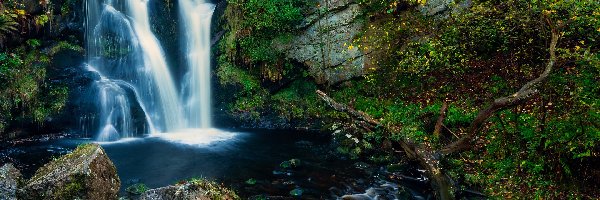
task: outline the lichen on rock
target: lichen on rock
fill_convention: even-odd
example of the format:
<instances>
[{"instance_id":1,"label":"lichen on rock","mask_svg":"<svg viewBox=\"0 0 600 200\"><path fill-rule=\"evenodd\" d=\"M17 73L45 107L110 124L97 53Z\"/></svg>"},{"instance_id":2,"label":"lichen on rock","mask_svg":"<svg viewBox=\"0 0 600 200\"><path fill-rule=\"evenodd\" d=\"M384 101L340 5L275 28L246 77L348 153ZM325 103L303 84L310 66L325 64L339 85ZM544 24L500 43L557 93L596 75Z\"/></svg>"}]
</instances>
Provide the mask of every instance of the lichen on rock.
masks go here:
<instances>
[{"instance_id":1,"label":"lichen on rock","mask_svg":"<svg viewBox=\"0 0 600 200\"><path fill-rule=\"evenodd\" d=\"M318 84L334 84L364 75L364 52L359 49L352 46L353 40L363 29L365 21L360 17L363 12L361 6L349 0L338 0L336 1L319 1L320 6L309 14L299 28L300 30L289 43L276 45L288 58L293 59L307 66L309 72L315 79Z\"/></svg>"},{"instance_id":2,"label":"lichen on rock","mask_svg":"<svg viewBox=\"0 0 600 200\"><path fill-rule=\"evenodd\" d=\"M16 200L18 187L22 180L22 176L19 170L15 168L12 164L8 163L9 164L6 164L0 168L0 196L2 199L11 200Z\"/></svg>"},{"instance_id":3,"label":"lichen on rock","mask_svg":"<svg viewBox=\"0 0 600 200\"><path fill-rule=\"evenodd\" d=\"M188 181L183 181L178 184L159 188L146 191L146 192L140 195L139 200L209 200L213 199L228 200L239 200L240 198L235 192L216 183L207 180L199 179L193 179Z\"/></svg>"},{"instance_id":4,"label":"lichen on rock","mask_svg":"<svg viewBox=\"0 0 600 200\"><path fill-rule=\"evenodd\" d=\"M118 192L120 187L120 181L115 167L102 148L97 144L87 144L78 147L71 153L61 157L47 164L38 170L32 178L26 182L24 186L19 192L19 199L117 199Z\"/></svg>"}]
</instances>

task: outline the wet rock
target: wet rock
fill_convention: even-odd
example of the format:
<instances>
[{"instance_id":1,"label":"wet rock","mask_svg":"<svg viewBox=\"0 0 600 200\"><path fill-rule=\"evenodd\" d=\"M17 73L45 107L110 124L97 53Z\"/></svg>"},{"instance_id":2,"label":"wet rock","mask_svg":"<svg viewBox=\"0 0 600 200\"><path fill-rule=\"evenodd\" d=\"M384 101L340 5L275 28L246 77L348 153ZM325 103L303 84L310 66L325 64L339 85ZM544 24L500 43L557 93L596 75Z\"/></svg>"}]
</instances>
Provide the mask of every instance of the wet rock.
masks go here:
<instances>
[{"instance_id":1,"label":"wet rock","mask_svg":"<svg viewBox=\"0 0 600 200\"><path fill-rule=\"evenodd\" d=\"M120 181L117 175L115 167L102 148L97 144L87 144L79 147L71 153L61 157L40 168L31 179L26 182L24 187L18 192L19 199L117 199L117 195L120 187Z\"/></svg>"},{"instance_id":2,"label":"wet rock","mask_svg":"<svg viewBox=\"0 0 600 200\"><path fill-rule=\"evenodd\" d=\"M292 190L288 193L293 197L301 197L304 191L300 188L297 188Z\"/></svg>"},{"instance_id":3,"label":"wet rock","mask_svg":"<svg viewBox=\"0 0 600 200\"><path fill-rule=\"evenodd\" d=\"M365 194L357 194L355 195L345 195L340 198L343 200L371 200L374 199L369 196Z\"/></svg>"},{"instance_id":4,"label":"wet rock","mask_svg":"<svg viewBox=\"0 0 600 200\"><path fill-rule=\"evenodd\" d=\"M25 12L29 14L39 14L43 13L43 11L44 7L42 5L39 0L25 0L21 3L24 7Z\"/></svg>"},{"instance_id":5,"label":"wet rock","mask_svg":"<svg viewBox=\"0 0 600 200\"><path fill-rule=\"evenodd\" d=\"M201 180L194 180L181 184L168 186L160 188L149 190L140 195L139 200L209 200L213 199L228 200L234 200L241 199L231 190L223 187L215 183L209 181Z\"/></svg>"},{"instance_id":6,"label":"wet rock","mask_svg":"<svg viewBox=\"0 0 600 200\"><path fill-rule=\"evenodd\" d=\"M301 161L298 159L291 159L287 161L283 161L280 165L280 167L285 169L296 168L300 166L301 165Z\"/></svg>"},{"instance_id":7,"label":"wet rock","mask_svg":"<svg viewBox=\"0 0 600 200\"><path fill-rule=\"evenodd\" d=\"M257 183L256 179L252 178L248 179L245 183L249 185L255 185Z\"/></svg>"},{"instance_id":8,"label":"wet rock","mask_svg":"<svg viewBox=\"0 0 600 200\"><path fill-rule=\"evenodd\" d=\"M356 162L355 164L354 162L354 166L355 168L364 170L370 167L370 165L366 163L362 162Z\"/></svg>"},{"instance_id":9,"label":"wet rock","mask_svg":"<svg viewBox=\"0 0 600 200\"><path fill-rule=\"evenodd\" d=\"M9 164L6 164L0 168L0 197L7 200L16 200L18 187L21 181L22 177L22 176L19 170L15 168L12 164L8 163Z\"/></svg>"}]
</instances>

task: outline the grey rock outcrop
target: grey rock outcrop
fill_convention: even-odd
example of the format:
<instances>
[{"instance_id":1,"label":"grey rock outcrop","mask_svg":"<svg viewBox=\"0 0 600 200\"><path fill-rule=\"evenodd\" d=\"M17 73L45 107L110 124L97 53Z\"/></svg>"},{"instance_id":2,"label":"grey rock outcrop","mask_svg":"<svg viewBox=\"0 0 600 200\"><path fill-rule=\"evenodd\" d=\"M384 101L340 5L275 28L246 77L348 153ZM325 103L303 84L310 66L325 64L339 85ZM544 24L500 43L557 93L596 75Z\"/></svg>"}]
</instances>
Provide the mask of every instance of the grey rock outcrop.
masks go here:
<instances>
[{"instance_id":1,"label":"grey rock outcrop","mask_svg":"<svg viewBox=\"0 0 600 200\"><path fill-rule=\"evenodd\" d=\"M357 34L359 34L364 26L365 21L360 18L363 12L362 8L352 0L318 0L319 6L311 10L300 27L298 27L301 31L291 40L292 42L285 44L276 45L288 58L293 59L307 66L309 72L315 79L318 84L334 84L364 75L364 53L357 47L349 47Z\"/></svg>"},{"instance_id":2,"label":"grey rock outcrop","mask_svg":"<svg viewBox=\"0 0 600 200\"><path fill-rule=\"evenodd\" d=\"M20 181L21 183L22 176L19 170L15 168L12 164L8 163L10 164L6 164L0 168L0 199L5 200L16 200L17 198L17 192Z\"/></svg>"},{"instance_id":3,"label":"grey rock outcrop","mask_svg":"<svg viewBox=\"0 0 600 200\"><path fill-rule=\"evenodd\" d=\"M149 190L140 195L139 200L209 200L213 199L230 200L235 200L240 199L234 192L228 189L211 182L202 180L195 180L197 181L192 181L182 184L172 185L155 189Z\"/></svg>"},{"instance_id":4,"label":"grey rock outcrop","mask_svg":"<svg viewBox=\"0 0 600 200\"><path fill-rule=\"evenodd\" d=\"M420 8L420 12L424 15L431 16L435 16L437 15L442 17L446 17L448 15L444 15L448 11L453 12L457 12L462 10L471 6L472 2L471 0L428 0L425 5L421 6Z\"/></svg>"},{"instance_id":5,"label":"grey rock outcrop","mask_svg":"<svg viewBox=\"0 0 600 200\"><path fill-rule=\"evenodd\" d=\"M120 180L116 173L116 169L102 148L97 144L87 144L79 147L71 153L64 156L47 164L38 170L34 176L24 184L24 187L19 190L18 195L19 199L117 199L120 186Z\"/></svg>"}]
</instances>

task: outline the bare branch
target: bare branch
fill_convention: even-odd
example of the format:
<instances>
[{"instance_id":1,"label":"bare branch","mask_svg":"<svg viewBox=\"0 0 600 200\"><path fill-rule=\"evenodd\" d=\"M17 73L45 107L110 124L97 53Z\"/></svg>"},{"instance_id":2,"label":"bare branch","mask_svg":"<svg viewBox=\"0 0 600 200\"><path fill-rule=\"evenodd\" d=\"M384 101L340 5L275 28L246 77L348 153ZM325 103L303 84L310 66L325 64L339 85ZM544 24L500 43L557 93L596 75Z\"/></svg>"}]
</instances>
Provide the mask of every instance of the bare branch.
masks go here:
<instances>
[{"instance_id":1,"label":"bare branch","mask_svg":"<svg viewBox=\"0 0 600 200\"><path fill-rule=\"evenodd\" d=\"M433 134L437 137L441 136L440 135L441 130L443 125L443 120L444 120L446 116L446 112L448 108L448 105L446 101L445 100L440 110L440 116L439 116L436 124L435 127Z\"/></svg>"},{"instance_id":2,"label":"bare branch","mask_svg":"<svg viewBox=\"0 0 600 200\"><path fill-rule=\"evenodd\" d=\"M496 99L493 103L484 110L480 111L467 130L467 134L458 140L444 147L440 152L445 155L468 149L472 141L479 131L481 127L492 115L498 111L506 109L519 104L527 100L531 99L533 95L537 94L539 85L548 77L556 62L556 54L555 52L559 37L560 37L558 32L555 28L552 32L551 44L549 48L550 58L542 74L537 78L525 84L519 91L512 95Z\"/></svg>"}]
</instances>

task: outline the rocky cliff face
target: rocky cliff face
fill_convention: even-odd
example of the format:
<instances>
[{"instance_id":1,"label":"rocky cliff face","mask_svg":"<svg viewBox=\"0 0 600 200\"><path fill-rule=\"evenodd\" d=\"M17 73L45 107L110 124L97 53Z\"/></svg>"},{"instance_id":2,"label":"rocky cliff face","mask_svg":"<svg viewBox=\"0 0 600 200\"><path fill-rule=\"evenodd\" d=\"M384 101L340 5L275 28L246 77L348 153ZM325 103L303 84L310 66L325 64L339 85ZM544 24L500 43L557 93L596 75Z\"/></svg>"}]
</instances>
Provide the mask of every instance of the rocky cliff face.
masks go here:
<instances>
[{"instance_id":1,"label":"rocky cliff face","mask_svg":"<svg viewBox=\"0 0 600 200\"><path fill-rule=\"evenodd\" d=\"M291 43L279 46L279 49L288 57L306 65L311 75L318 84L327 84L332 85L357 77L362 76L364 72L364 52L357 47L352 46L353 40L361 31L364 26L365 22L361 17L363 11L361 7L352 0L320 0L317 7L312 7L299 29L300 30L294 37Z\"/></svg>"}]
</instances>

